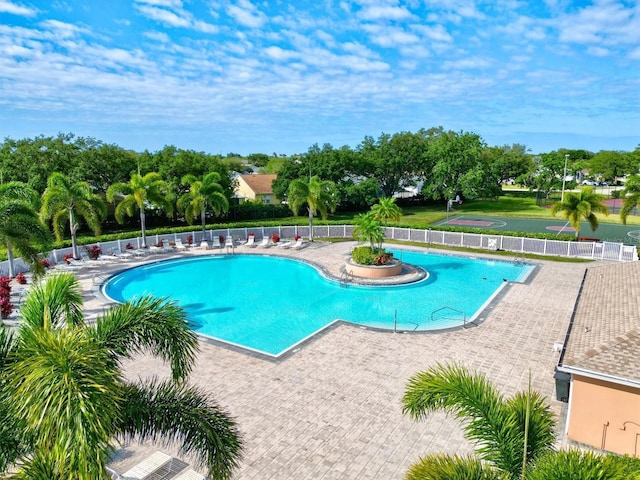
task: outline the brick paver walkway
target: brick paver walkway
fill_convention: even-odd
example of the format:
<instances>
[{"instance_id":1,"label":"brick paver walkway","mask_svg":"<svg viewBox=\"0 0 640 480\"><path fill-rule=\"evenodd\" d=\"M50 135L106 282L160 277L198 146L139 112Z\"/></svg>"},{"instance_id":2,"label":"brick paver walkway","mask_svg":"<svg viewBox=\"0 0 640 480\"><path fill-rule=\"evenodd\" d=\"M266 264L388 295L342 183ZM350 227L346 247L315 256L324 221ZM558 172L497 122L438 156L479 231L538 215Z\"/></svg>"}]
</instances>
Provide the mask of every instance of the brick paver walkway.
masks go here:
<instances>
[{"instance_id":1,"label":"brick paver walkway","mask_svg":"<svg viewBox=\"0 0 640 480\"><path fill-rule=\"evenodd\" d=\"M511 284L486 313L484 322L479 327L443 333L417 334L386 333L342 324L325 332L296 353L280 361L270 361L204 342L191 380L211 393L237 419L245 440L246 452L240 467L233 478L237 480L334 479L401 479L408 466L422 455L429 452L468 453L473 449L465 440L457 423L440 412L429 416L426 421L415 423L401 415L401 400L406 382L410 376L439 362L456 361L482 372L507 395L526 388L531 374L533 388L547 395L554 411L559 414L563 404L555 400L553 371L559 355L552 346L564 336L587 264L534 261L541 266L526 284ZM320 263L333 273L338 273L353 243L331 244L319 243L299 251L259 250L240 247L235 252L287 254ZM177 450L154 445L130 445L123 450L113 466L122 473L153 450L162 449L177 455ZM167 370L158 359L144 357L128 363L127 374L132 378L166 374ZM88 309L94 314L102 310L104 302L91 286L91 273L84 273Z\"/></svg>"}]
</instances>

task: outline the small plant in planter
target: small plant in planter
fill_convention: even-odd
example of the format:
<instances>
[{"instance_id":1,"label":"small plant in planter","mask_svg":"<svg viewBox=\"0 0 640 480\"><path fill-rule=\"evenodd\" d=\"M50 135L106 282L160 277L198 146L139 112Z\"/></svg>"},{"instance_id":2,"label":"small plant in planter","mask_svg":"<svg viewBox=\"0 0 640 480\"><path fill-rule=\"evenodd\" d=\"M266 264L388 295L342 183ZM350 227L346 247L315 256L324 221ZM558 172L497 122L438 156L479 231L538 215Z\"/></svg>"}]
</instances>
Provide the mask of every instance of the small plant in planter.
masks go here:
<instances>
[{"instance_id":1,"label":"small plant in planter","mask_svg":"<svg viewBox=\"0 0 640 480\"><path fill-rule=\"evenodd\" d=\"M223 235L219 235L219 240L220 244L224 244L225 242L225 236Z\"/></svg>"},{"instance_id":2,"label":"small plant in planter","mask_svg":"<svg viewBox=\"0 0 640 480\"><path fill-rule=\"evenodd\" d=\"M299 234L295 234L294 239L294 241L298 241L301 237Z\"/></svg>"},{"instance_id":3,"label":"small plant in planter","mask_svg":"<svg viewBox=\"0 0 640 480\"><path fill-rule=\"evenodd\" d=\"M370 245L356 247L352 252L352 260L356 263L363 265L385 265L392 259L393 255L382 248L382 242L384 238L383 228L381 224L376 220L371 212L364 214L360 214L356 219L353 235L361 242L368 242Z\"/></svg>"},{"instance_id":4,"label":"small plant in planter","mask_svg":"<svg viewBox=\"0 0 640 480\"><path fill-rule=\"evenodd\" d=\"M27 279L24 273L20 272L15 277L16 282L19 284L23 285L27 283Z\"/></svg>"},{"instance_id":5,"label":"small plant in planter","mask_svg":"<svg viewBox=\"0 0 640 480\"><path fill-rule=\"evenodd\" d=\"M73 253L69 253L65 255L64 254L63 260L66 264L70 264L70 260L73 259Z\"/></svg>"},{"instance_id":6,"label":"small plant in planter","mask_svg":"<svg viewBox=\"0 0 640 480\"><path fill-rule=\"evenodd\" d=\"M85 247L85 249L89 258L89 259L94 260L98 259L98 257L102 254L102 250L99 246L95 245L94 245L90 247Z\"/></svg>"},{"instance_id":7,"label":"small plant in planter","mask_svg":"<svg viewBox=\"0 0 640 480\"><path fill-rule=\"evenodd\" d=\"M40 262L45 269L49 269L50 267L50 261L47 259L44 259L40 260Z\"/></svg>"},{"instance_id":8,"label":"small plant in planter","mask_svg":"<svg viewBox=\"0 0 640 480\"><path fill-rule=\"evenodd\" d=\"M10 316L13 311L13 306L8 297L0 297L0 316L2 319L6 319Z\"/></svg>"},{"instance_id":9,"label":"small plant in planter","mask_svg":"<svg viewBox=\"0 0 640 480\"><path fill-rule=\"evenodd\" d=\"M271 237L272 242L274 243L278 243L280 241L280 237L279 234L275 233L273 233Z\"/></svg>"},{"instance_id":10,"label":"small plant in planter","mask_svg":"<svg viewBox=\"0 0 640 480\"><path fill-rule=\"evenodd\" d=\"M134 248L133 246L130 242L126 244L125 247L126 250L133 250Z\"/></svg>"},{"instance_id":11,"label":"small plant in planter","mask_svg":"<svg viewBox=\"0 0 640 480\"><path fill-rule=\"evenodd\" d=\"M191 246L193 242L193 237L192 235L188 235L186 238L186 242L188 246Z\"/></svg>"}]
</instances>

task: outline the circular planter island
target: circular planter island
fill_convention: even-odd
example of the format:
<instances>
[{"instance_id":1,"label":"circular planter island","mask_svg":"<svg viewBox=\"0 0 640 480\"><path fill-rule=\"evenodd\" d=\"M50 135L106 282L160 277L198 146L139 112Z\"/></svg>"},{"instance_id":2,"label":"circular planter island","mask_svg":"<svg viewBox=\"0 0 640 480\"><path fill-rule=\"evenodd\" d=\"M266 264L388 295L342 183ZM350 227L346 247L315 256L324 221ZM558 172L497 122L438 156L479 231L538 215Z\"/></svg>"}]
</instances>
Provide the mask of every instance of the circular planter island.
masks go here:
<instances>
[{"instance_id":1,"label":"circular planter island","mask_svg":"<svg viewBox=\"0 0 640 480\"><path fill-rule=\"evenodd\" d=\"M383 278L395 276L401 274L403 270L403 266L402 262L396 259L393 259L382 265L364 265L355 263L352 259L350 259L345 267L345 271L357 277L373 279L378 278Z\"/></svg>"}]
</instances>

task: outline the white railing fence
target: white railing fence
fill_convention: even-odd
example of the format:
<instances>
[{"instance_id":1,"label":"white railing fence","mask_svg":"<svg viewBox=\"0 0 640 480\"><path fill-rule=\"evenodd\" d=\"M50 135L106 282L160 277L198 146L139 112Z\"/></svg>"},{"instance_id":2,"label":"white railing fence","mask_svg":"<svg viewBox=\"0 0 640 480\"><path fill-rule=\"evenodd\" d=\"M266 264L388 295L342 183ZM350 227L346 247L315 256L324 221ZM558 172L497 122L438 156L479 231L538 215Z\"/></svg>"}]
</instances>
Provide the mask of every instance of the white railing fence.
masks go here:
<instances>
[{"instance_id":1,"label":"white railing fence","mask_svg":"<svg viewBox=\"0 0 640 480\"><path fill-rule=\"evenodd\" d=\"M392 227L386 227L386 238L418 243L492 250L500 250L523 254L534 254L546 256L571 257L599 260L622 261L639 261L636 246L612 242L576 242L495 235ZM290 239L297 235L309 237L309 226L276 226L274 227L250 227L206 230L206 239L209 243L215 236L231 236L237 241L246 239L250 233L254 234L257 240L264 236L279 235L281 239ZM352 238L353 225L318 225L313 228L314 238ZM149 235L146 240L148 245L158 244L162 241L169 242L179 239L186 245L188 237L192 237L192 245L199 246L203 239L202 230L175 234ZM128 248L139 249L142 243L140 236L133 238L97 243L105 254L111 252L125 252ZM53 265L62 262L65 255L71 253L71 247L51 251L47 258ZM25 272L29 267L19 258L14 261L15 272ZM6 275L8 271L8 261L0 262L0 274Z\"/></svg>"}]
</instances>

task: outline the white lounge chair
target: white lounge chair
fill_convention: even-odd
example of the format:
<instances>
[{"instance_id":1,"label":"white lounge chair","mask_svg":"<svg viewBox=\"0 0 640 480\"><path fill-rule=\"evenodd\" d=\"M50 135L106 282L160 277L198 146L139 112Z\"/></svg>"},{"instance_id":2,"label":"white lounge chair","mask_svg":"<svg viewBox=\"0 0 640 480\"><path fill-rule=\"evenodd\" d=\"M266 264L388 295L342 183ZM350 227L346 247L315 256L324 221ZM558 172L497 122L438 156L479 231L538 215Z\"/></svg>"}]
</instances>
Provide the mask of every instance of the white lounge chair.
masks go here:
<instances>
[{"instance_id":1,"label":"white lounge chair","mask_svg":"<svg viewBox=\"0 0 640 480\"><path fill-rule=\"evenodd\" d=\"M263 237L261 241L257 246L261 247L266 248L270 246L270 237L266 236L264 237Z\"/></svg>"},{"instance_id":2,"label":"white lounge chair","mask_svg":"<svg viewBox=\"0 0 640 480\"><path fill-rule=\"evenodd\" d=\"M256 246L257 245L255 242L255 237L254 235L250 235L248 238L246 243L244 243L244 246L250 247L252 248Z\"/></svg>"},{"instance_id":3,"label":"white lounge chair","mask_svg":"<svg viewBox=\"0 0 640 480\"><path fill-rule=\"evenodd\" d=\"M219 236L218 237L217 235L213 237L211 244L211 248L218 248L218 249L222 248L222 247Z\"/></svg>"},{"instance_id":4,"label":"white lounge chair","mask_svg":"<svg viewBox=\"0 0 640 480\"><path fill-rule=\"evenodd\" d=\"M186 250L188 248L181 242L183 241L179 238L178 237L175 241L175 249L178 251Z\"/></svg>"},{"instance_id":5,"label":"white lounge chair","mask_svg":"<svg viewBox=\"0 0 640 480\"><path fill-rule=\"evenodd\" d=\"M302 239L304 238L300 238L290 247L293 249L300 249L306 247L306 242Z\"/></svg>"},{"instance_id":6,"label":"white lounge chair","mask_svg":"<svg viewBox=\"0 0 640 480\"><path fill-rule=\"evenodd\" d=\"M189 469L182 472L182 473L177 476L172 479L174 480L206 480L206 477L191 469Z\"/></svg>"},{"instance_id":7,"label":"white lounge chair","mask_svg":"<svg viewBox=\"0 0 640 480\"><path fill-rule=\"evenodd\" d=\"M286 241L288 242L279 242L276 244L279 248L283 248L285 249L289 248L294 245L294 242L290 241Z\"/></svg>"},{"instance_id":8,"label":"white lounge chair","mask_svg":"<svg viewBox=\"0 0 640 480\"><path fill-rule=\"evenodd\" d=\"M228 248L234 248L235 245L234 244L233 238L232 236L228 236L225 240L225 244L224 246Z\"/></svg>"},{"instance_id":9,"label":"white lounge chair","mask_svg":"<svg viewBox=\"0 0 640 480\"><path fill-rule=\"evenodd\" d=\"M157 451L138 464L128 471L121 475L122 480L143 480L151 476L156 471L171 462L172 458L170 455Z\"/></svg>"}]
</instances>

